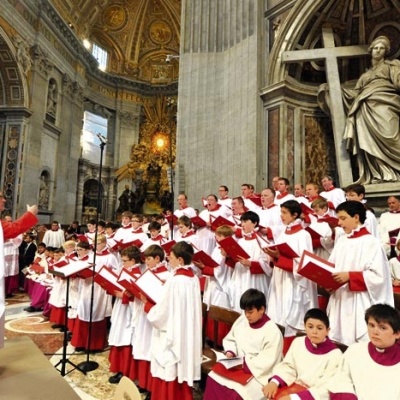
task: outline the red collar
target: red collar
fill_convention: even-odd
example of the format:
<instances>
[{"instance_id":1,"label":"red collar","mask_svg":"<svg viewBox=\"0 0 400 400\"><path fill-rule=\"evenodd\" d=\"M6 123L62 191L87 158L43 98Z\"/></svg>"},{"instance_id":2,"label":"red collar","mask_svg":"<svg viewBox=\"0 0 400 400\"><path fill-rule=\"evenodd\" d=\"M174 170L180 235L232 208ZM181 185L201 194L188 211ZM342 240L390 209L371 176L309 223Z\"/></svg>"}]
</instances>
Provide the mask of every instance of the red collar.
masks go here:
<instances>
[{"instance_id":1,"label":"red collar","mask_svg":"<svg viewBox=\"0 0 400 400\"><path fill-rule=\"evenodd\" d=\"M330 191L334 190L335 188L336 187L332 186L330 188L326 190L327 192Z\"/></svg>"},{"instance_id":2,"label":"red collar","mask_svg":"<svg viewBox=\"0 0 400 400\"><path fill-rule=\"evenodd\" d=\"M389 213L397 214L400 213L400 210L395 210L397 211L389 211Z\"/></svg>"},{"instance_id":3,"label":"red collar","mask_svg":"<svg viewBox=\"0 0 400 400\"><path fill-rule=\"evenodd\" d=\"M219 204L217 204L214 209L210 210L209 208L208 211L211 212L216 211L221 208L221 205Z\"/></svg>"},{"instance_id":4,"label":"red collar","mask_svg":"<svg viewBox=\"0 0 400 400\"><path fill-rule=\"evenodd\" d=\"M270 209L274 207L276 207L278 206L274 203L272 203L272 204L268 206L265 208L263 206L263 209Z\"/></svg>"},{"instance_id":5,"label":"red collar","mask_svg":"<svg viewBox=\"0 0 400 400\"><path fill-rule=\"evenodd\" d=\"M370 233L367 229L367 228L363 226L358 230L354 232L348 236L350 239L354 238L358 238L366 235L370 235Z\"/></svg>"},{"instance_id":6,"label":"red collar","mask_svg":"<svg viewBox=\"0 0 400 400\"><path fill-rule=\"evenodd\" d=\"M286 191L282 193L279 193L276 197L278 198L276 199L281 199L288 195L289 193Z\"/></svg>"},{"instance_id":7,"label":"red collar","mask_svg":"<svg viewBox=\"0 0 400 400\"><path fill-rule=\"evenodd\" d=\"M121 226L122 229L128 229L132 227L132 225L130 222L129 224L125 226Z\"/></svg>"},{"instance_id":8,"label":"red collar","mask_svg":"<svg viewBox=\"0 0 400 400\"><path fill-rule=\"evenodd\" d=\"M187 231L184 235L180 236L183 238L185 238L193 235L196 233L192 230Z\"/></svg>"},{"instance_id":9,"label":"red collar","mask_svg":"<svg viewBox=\"0 0 400 400\"><path fill-rule=\"evenodd\" d=\"M160 241L164 239L164 238L160 233L159 235L155 237L151 237L151 240L156 241Z\"/></svg>"},{"instance_id":10,"label":"red collar","mask_svg":"<svg viewBox=\"0 0 400 400\"><path fill-rule=\"evenodd\" d=\"M143 233L142 227L139 227L139 228L132 230L132 233Z\"/></svg>"},{"instance_id":11,"label":"red collar","mask_svg":"<svg viewBox=\"0 0 400 400\"><path fill-rule=\"evenodd\" d=\"M160 273L167 272L168 271L167 267L164 265L159 265L159 266L153 269L152 268L152 272L158 274L156 273Z\"/></svg>"},{"instance_id":12,"label":"red collar","mask_svg":"<svg viewBox=\"0 0 400 400\"><path fill-rule=\"evenodd\" d=\"M194 277L194 272L189 268L179 267L179 268L175 270L175 276L178 275L180 275L190 277Z\"/></svg>"},{"instance_id":13,"label":"red collar","mask_svg":"<svg viewBox=\"0 0 400 400\"><path fill-rule=\"evenodd\" d=\"M110 253L107 248L99 252L98 250L96 253L97 255L106 256L104 255L109 255Z\"/></svg>"},{"instance_id":14,"label":"red collar","mask_svg":"<svg viewBox=\"0 0 400 400\"><path fill-rule=\"evenodd\" d=\"M302 230L303 229L301 225L302 224L297 224L289 228L287 227L285 231L286 234L294 234Z\"/></svg>"},{"instance_id":15,"label":"red collar","mask_svg":"<svg viewBox=\"0 0 400 400\"><path fill-rule=\"evenodd\" d=\"M244 239L247 240L252 240L256 239L256 233L254 232L252 232L248 234L244 234L244 233L242 234Z\"/></svg>"}]
</instances>

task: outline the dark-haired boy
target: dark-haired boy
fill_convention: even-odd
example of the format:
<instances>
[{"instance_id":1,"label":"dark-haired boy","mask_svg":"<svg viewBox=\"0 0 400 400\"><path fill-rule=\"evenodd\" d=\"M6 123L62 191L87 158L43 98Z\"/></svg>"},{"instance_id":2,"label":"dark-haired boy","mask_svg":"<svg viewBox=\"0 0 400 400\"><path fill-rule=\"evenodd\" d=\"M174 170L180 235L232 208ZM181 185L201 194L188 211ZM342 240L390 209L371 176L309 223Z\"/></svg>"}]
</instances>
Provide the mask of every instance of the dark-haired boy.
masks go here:
<instances>
[{"instance_id":1,"label":"dark-haired boy","mask_svg":"<svg viewBox=\"0 0 400 400\"><path fill-rule=\"evenodd\" d=\"M169 258L169 264L172 272L164 285L164 290L157 304L151 308L147 317L153 328L150 351L151 357L151 373L153 378L151 390L153 399L174 400L193 400L193 393L192 389L194 381L200 379L201 351L201 333L202 313L201 298L199 280L194 274L190 266L194 251L191 245L183 241L177 243L172 247ZM148 301L144 307L148 306Z\"/></svg>"},{"instance_id":2,"label":"dark-haired boy","mask_svg":"<svg viewBox=\"0 0 400 400\"><path fill-rule=\"evenodd\" d=\"M349 345L359 341L368 341L367 331L363 318L366 308L375 303L381 303L394 304L388 261L385 253L378 239L371 235L364 225L366 217L366 211L362 202L349 200L339 205L336 209L340 225L346 234L339 237L329 258L330 262L334 263L336 271L333 275L334 279L343 285L331 294L327 309L328 314L332 324L331 336L333 340Z\"/></svg>"},{"instance_id":3,"label":"dark-haired boy","mask_svg":"<svg viewBox=\"0 0 400 400\"><path fill-rule=\"evenodd\" d=\"M400 399L400 347L398 343L400 336L400 312L387 304L376 304L367 309L365 316L370 342L355 343L346 350L338 373L329 385L330 395L330 400L351 400Z\"/></svg>"},{"instance_id":4,"label":"dark-haired boy","mask_svg":"<svg viewBox=\"0 0 400 400\"><path fill-rule=\"evenodd\" d=\"M268 384L263 388L263 392L266 398L272 399L280 395L279 398L287 400L295 398L288 393L296 393L296 399L314 399L319 400L328 399L328 393L327 384L329 380L336 373L342 357L342 353L328 337L329 331L329 320L325 312L318 308L314 308L307 311L304 317L304 323L306 336L298 337L294 339L283 361L273 369L273 375Z\"/></svg>"},{"instance_id":5,"label":"dark-haired boy","mask_svg":"<svg viewBox=\"0 0 400 400\"><path fill-rule=\"evenodd\" d=\"M243 371L251 374L255 377L246 384L242 385L213 371L209 374L203 400L224 399L230 398L257 399L261 398L262 386L266 384L274 366L281 361L282 354L283 340L281 332L275 323L265 314L266 308L265 294L255 289L249 289L240 297L240 307L245 313L236 320L227 336L223 340L223 345L227 359L238 355L243 357Z\"/></svg>"},{"instance_id":6,"label":"dark-haired boy","mask_svg":"<svg viewBox=\"0 0 400 400\"><path fill-rule=\"evenodd\" d=\"M260 243L263 239L259 237L255 230L259 223L259 215L252 211L247 211L240 216L242 232L242 236L239 240L238 243L251 258L247 259L240 257L238 262L236 262L229 287L229 294L232 308L241 313L240 302L241 295L248 289L253 288L258 289L264 293L268 293L270 278L272 274L272 270L269 264L269 258L262 250Z\"/></svg>"}]
</instances>

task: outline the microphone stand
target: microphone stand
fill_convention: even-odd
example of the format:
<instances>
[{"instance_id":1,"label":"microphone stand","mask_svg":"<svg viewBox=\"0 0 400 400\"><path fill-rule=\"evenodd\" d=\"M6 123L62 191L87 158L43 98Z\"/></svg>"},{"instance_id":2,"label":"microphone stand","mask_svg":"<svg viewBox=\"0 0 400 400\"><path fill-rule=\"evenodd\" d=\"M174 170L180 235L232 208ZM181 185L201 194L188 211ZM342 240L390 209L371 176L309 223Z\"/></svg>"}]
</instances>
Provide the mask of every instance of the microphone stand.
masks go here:
<instances>
[{"instance_id":1,"label":"microphone stand","mask_svg":"<svg viewBox=\"0 0 400 400\"><path fill-rule=\"evenodd\" d=\"M86 375L86 371L82 369L77 365L70 361L67 357L68 335L68 328L67 330L68 322L69 296L70 278L69 276L65 277L65 275L61 272L52 271L53 275L66 279L66 299L64 323L65 330L64 328L63 345L63 350L62 357L54 366L56 369L61 363L61 368L59 371L63 377L67 374L71 372L76 369ZM70 364L73 368L69 371L66 371L66 364Z\"/></svg>"},{"instance_id":2,"label":"microphone stand","mask_svg":"<svg viewBox=\"0 0 400 400\"><path fill-rule=\"evenodd\" d=\"M94 281L96 261L97 247L98 228L99 214L99 209L101 193L101 182L102 172L103 154L104 150L107 140L101 134L97 134L97 136L100 140L100 155L99 178L97 200L96 228L94 239L94 252L92 272L91 295L90 310L89 319L88 340L88 344L86 350L86 361L82 362L78 364L78 368L86 373L87 372L95 370L100 366L96 361L90 361L90 348L92 332L93 302L94 304Z\"/></svg>"}]
</instances>

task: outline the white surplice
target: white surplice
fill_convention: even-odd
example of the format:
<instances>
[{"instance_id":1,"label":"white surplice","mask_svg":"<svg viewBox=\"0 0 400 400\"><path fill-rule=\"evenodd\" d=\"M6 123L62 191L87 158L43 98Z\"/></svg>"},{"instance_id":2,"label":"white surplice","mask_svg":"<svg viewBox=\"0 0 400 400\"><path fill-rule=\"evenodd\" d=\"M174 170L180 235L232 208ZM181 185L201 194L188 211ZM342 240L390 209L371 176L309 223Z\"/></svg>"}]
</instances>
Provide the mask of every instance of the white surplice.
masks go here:
<instances>
[{"instance_id":1,"label":"white surplice","mask_svg":"<svg viewBox=\"0 0 400 400\"><path fill-rule=\"evenodd\" d=\"M331 331L330 335L333 340L349 345L359 341L368 341L367 328L364 319L364 315L367 308L374 304L383 303L394 305L393 293L388 262L386 255L378 239L370 234L366 234L358 237L340 236L330 256L329 261L334 263L336 272L353 271L358 271L362 273L367 289L363 291L350 291L348 282L331 294L327 309L331 325Z\"/></svg>"}]
</instances>

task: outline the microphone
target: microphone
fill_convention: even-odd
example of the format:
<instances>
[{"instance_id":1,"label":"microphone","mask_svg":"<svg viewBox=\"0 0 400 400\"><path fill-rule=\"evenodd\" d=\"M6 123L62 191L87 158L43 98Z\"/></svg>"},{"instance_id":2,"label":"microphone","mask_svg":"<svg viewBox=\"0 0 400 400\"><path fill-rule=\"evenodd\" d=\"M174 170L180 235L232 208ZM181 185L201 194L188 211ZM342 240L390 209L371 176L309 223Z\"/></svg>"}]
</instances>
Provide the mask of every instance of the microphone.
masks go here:
<instances>
[{"instance_id":1,"label":"microphone","mask_svg":"<svg viewBox=\"0 0 400 400\"><path fill-rule=\"evenodd\" d=\"M102 144L106 144L107 143L107 139L102 135L99 133L95 136L97 136Z\"/></svg>"}]
</instances>

